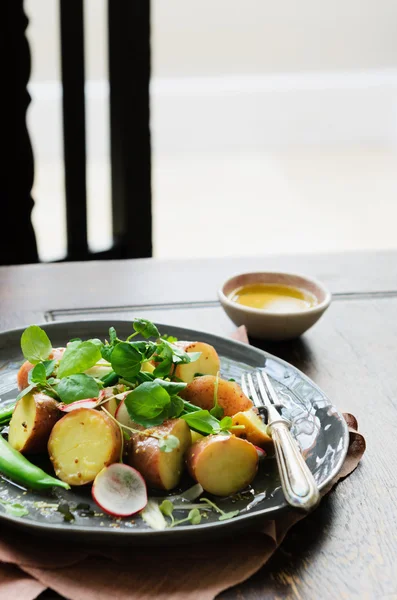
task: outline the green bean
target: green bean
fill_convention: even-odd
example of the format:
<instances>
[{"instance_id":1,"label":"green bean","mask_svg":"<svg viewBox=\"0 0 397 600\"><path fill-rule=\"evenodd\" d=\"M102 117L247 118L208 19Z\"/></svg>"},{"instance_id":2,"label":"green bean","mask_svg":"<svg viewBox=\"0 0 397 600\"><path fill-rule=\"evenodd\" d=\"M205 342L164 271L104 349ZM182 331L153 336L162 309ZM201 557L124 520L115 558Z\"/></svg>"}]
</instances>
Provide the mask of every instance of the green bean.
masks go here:
<instances>
[{"instance_id":1,"label":"green bean","mask_svg":"<svg viewBox=\"0 0 397 600\"><path fill-rule=\"evenodd\" d=\"M118 383L119 377L114 371L111 371L111 372L102 377L101 379L102 383L103 381L104 387L109 387L114 385Z\"/></svg>"},{"instance_id":2,"label":"green bean","mask_svg":"<svg viewBox=\"0 0 397 600\"><path fill-rule=\"evenodd\" d=\"M15 404L8 406L4 409L0 411L0 426L3 426L8 425L11 419L15 406Z\"/></svg>"},{"instance_id":3,"label":"green bean","mask_svg":"<svg viewBox=\"0 0 397 600\"><path fill-rule=\"evenodd\" d=\"M29 462L21 453L16 450L6 441L4 437L0 435L0 472L12 480L26 487L38 490L50 488L54 486L70 489L68 484L58 479L47 474L43 470Z\"/></svg>"}]
</instances>

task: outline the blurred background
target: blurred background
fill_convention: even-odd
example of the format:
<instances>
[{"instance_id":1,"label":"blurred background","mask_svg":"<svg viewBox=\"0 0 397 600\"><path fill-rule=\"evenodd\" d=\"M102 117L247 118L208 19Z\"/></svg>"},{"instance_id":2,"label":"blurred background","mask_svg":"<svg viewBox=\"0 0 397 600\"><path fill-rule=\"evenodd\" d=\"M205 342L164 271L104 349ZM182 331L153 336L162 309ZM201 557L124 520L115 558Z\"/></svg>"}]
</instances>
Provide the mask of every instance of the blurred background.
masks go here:
<instances>
[{"instance_id":1,"label":"blurred background","mask_svg":"<svg viewBox=\"0 0 397 600\"><path fill-rule=\"evenodd\" d=\"M397 3L393 0L335 0L330 4L311 0L279 0L152 0L152 61L151 96L153 255L158 258L223 256L397 248ZM55 0L26 0L25 11L30 21L27 33L33 58L29 90L33 100L26 115L35 158L34 208L33 217L41 261L63 259L66 249L60 70L59 7ZM93 252L111 247L111 220L106 0L85 0L86 67L87 177L89 245ZM131 222L131 235L138 225Z\"/></svg>"}]
</instances>

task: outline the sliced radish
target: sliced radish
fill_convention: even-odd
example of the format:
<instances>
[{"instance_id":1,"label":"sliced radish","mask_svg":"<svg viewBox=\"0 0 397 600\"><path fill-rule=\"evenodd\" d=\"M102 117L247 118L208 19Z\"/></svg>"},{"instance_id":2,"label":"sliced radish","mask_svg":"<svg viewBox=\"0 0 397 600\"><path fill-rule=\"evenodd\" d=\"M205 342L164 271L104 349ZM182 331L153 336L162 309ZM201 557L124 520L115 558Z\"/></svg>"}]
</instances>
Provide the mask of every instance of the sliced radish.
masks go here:
<instances>
[{"instance_id":1,"label":"sliced radish","mask_svg":"<svg viewBox=\"0 0 397 600\"><path fill-rule=\"evenodd\" d=\"M73 402L69 404L58 403L57 408L63 412L68 413L79 408L95 408L98 402L98 398L87 398L89 399L84 399Z\"/></svg>"},{"instance_id":2,"label":"sliced radish","mask_svg":"<svg viewBox=\"0 0 397 600\"><path fill-rule=\"evenodd\" d=\"M135 429L143 431L144 427L138 424L130 418L128 411L125 405L124 399L119 405L116 411L115 416L116 420L122 425Z\"/></svg>"},{"instance_id":3,"label":"sliced radish","mask_svg":"<svg viewBox=\"0 0 397 600\"><path fill-rule=\"evenodd\" d=\"M258 446L255 445L255 449L256 448L259 460L265 457L266 455L266 451L262 448Z\"/></svg>"},{"instance_id":4,"label":"sliced radish","mask_svg":"<svg viewBox=\"0 0 397 600\"><path fill-rule=\"evenodd\" d=\"M92 489L92 497L102 510L111 515L115 516L124 517L132 515L144 509L148 501L146 484L141 474L135 469L127 465L120 463L115 463L102 469L95 478Z\"/></svg>"}]
</instances>

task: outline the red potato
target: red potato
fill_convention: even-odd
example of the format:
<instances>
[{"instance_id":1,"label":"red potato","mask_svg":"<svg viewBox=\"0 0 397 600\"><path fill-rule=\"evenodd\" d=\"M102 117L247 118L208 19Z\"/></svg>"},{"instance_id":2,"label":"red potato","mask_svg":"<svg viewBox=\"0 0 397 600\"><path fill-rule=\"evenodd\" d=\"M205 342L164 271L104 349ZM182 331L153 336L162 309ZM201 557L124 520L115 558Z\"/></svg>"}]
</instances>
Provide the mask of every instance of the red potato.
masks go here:
<instances>
[{"instance_id":1,"label":"red potato","mask_svg":"<svg viewBox=\"0 0 397 600\"><path fill-rule=\"evenodd\" d=\"M31 454L44 452L53 427L62 414L58 409L57 402L52 398L43 393L35 393L31 392L22 397L17 403L13 412L9 427L8 441L13 448L24 454Z\"/></svg>"},{"instance_id":2,"label":"red potato","mask_svg":"<svg viewBox=\"0 0 397 600\"><path fill-rule=\"evenodd\" d=\"M17 374L17 381L18 389L21 391L29 386L28 377L29 372L33 369L34 365L28 361L25 361L21 366ZM56 359L54 360L60 360L66 348L53 348L51 353L48 358L48 360Z\"/></svg>"},{"instance_id":3,"label":"red potato","mask_svg":"<svg viewBox=\"0 0 397 600\"><path fill-rule=\"evenodd\" d=\"M232 416L237 413L252 408L253 404L251 400L244 394L240 386L235 382L224 380L219 378L217 398L219 406L224 409L224 416ZM206 376L197 377L191 382L187 386L180 394L181 397L200 408L209 410L214 407L214 394L216 377L212 375L204 375Z\"/></svg>"},{"instance_id":4,"label":"red potato","mask_svg":"<svg viewBox=\"0 0 397 600\"><path fill-rule=\"evenodd\" d=\"M245 411L239 412L232 417L233 425L243 425L245 429L234 429L233 432L236 436L247 440L253 444L271 451L273 450L273 442L267 431L267 427L258 415L253 409L250 409Z\"/></svg>"},{"instance_id":5,"label":"red potato","mask_svg":"<svg viewBox=\"0 0 397 600\"><path fill-rule=\"evenodd\" d=\"M201 356L196 361L186 364L182 364L177 366L174 373L174 376L187 383L193 381L195 374L200 373L206 375L216 375L220 369L220 359L214 347L204 342L189 342L181 341L174 344L188 353L200 352Z\"/></svg>"},{"instance_id":6,"label":"red potato","mask_svg":"<svg viewBox=\"0 0 397 600\"><path fill-rule=\"evenodd\" d=\"M105 467L120 460L122 441L120 429L116 423L102 411L89 408L80 408L65 415L57 422L52 431L48 443L48 451L56 474L59 479L74 486L79 486L92 482L100 471Z\"/></svg>"},{"instance_id":7,"label":"red potato","mask_svg":"<svg viewBox=\"0 0 397 600\"><path fill-rule=\"evenodd\" d=\"M228 496L241 490L251 483L257 472L259 458L255 446L245 440L234 436L210 435L192 445L187 454L186 462L189 473L207 492L219 496Z\"/></svg>"},{"instance_id":8,"label":"red potato","mask_svg":"<svg viewBox=\"0 0 397 600\"><path fill-rule=\"evenodd\" d=\"M181 478L184 468L184 457L187 450L191 445L191 435L189 427L183 419L174 419L163 422L163 424L132 436L129 449L129 464L140 472L149 486L159 489L170 490L177 486ZM159 447L159 440L146 434L152 432L160 436L173 435L179 439L179 447L175 448L170 452L161 451Z\"/></svg>"}]
</instances>

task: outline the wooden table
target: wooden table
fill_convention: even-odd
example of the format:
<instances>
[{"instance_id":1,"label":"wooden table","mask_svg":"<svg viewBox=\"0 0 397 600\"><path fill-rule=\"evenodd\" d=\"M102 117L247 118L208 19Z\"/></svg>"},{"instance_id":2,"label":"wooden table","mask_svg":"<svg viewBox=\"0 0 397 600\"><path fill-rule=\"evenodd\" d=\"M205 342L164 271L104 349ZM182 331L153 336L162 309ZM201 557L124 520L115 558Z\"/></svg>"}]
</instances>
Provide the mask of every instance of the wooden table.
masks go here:
<instances>
[{"instance_id":1,"label":"wooden table","mask_svg":"<svg viewBox=\"0 0 397 600\"><path fill-rule=\"evenodd\" d=\"M266 566L246 583L220 594L225 599L299 598L304 600L322 598L397 599L397 252L243 258L233 259L159 261L154 259L50 264L0 268L0 330L42 323L46 320L68 320L94 318L127 318L141 316L163 323L187 326L228 336L234 328L217 301L217 289L229 275L248 270L281 270L305 273L321 279L333 292L333 301L329 309L316 325L299 340L277 344L250 342L285 359L303 371L317 383L340 409L355 414L367 441L367 452L357 470L324 499L316 511L293 528L280 548Z\"/></svg>"}]
</instances>

